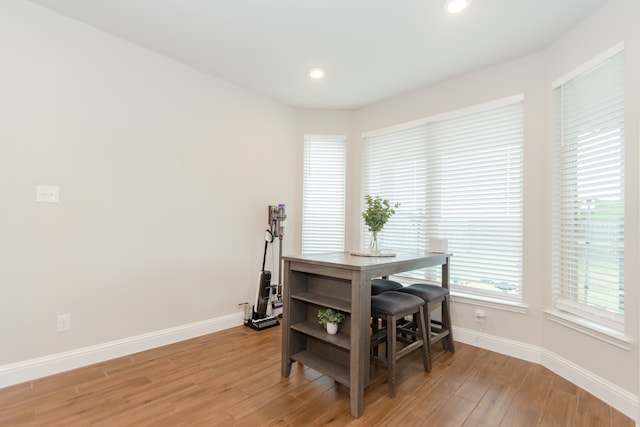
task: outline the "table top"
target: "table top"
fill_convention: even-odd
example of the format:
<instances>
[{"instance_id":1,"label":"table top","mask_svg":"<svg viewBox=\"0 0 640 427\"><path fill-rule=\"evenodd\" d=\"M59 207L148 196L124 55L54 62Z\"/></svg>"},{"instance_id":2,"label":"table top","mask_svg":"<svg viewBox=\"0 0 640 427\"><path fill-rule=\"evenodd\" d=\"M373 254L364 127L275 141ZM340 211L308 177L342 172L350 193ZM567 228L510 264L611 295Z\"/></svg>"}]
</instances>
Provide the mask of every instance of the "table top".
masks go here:
<instances>
[{"instance_id":1,"label":"table top","mask_svg":"<svg viewBox=\"0 0 640 427\"><path fill-rule=\"evenodd\" d=\"M383 266L391 267L390 266L416 262L423 262L427 261L429 265L434 265L446 263L451 254L447 253L425 253L421 254L415 253L397 253L394 257L382 256L380 257L352 255L347 252L333 252L329 253L304 255L303 254L283 256L283 260L294 262L303 262L308 264L312 264L356 270L366 270Z\"/></svg>"}]
</instances>

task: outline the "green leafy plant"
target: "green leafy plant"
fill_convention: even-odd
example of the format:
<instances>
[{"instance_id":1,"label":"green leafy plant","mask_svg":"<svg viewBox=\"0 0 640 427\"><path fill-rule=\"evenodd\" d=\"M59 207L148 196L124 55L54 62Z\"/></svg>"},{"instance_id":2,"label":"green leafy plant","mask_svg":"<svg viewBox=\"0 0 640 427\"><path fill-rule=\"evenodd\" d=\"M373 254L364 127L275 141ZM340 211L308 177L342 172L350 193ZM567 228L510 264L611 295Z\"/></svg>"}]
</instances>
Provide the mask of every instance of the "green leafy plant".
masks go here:
<instances>
[{"instance_id":1,"label":"green leafy plant","mask_svg":"<svg viewBox=\"0 0 640 427\"><path fill-rule=\"evenodd\" d=\"M382 230L384 226L395 212L395 208L399 208L400 204L396 203L392 206L389 200L376 196L365 195L365 200L368 208L362 212L362 217L370 232L377 233Z\"/></svg>"},{"instance_id":2,"label":"green leafy plant","mask_svg":"<svg viewBox=\"0 0 640 427\"><path fill-rule=\"evenodd\" d=\"M318 323L325 327L328 322L333 323L339 324L344 321L346 316L342 312L329 308L319 311L317 316L318 320Z\"/></svg>"}]
</instances>

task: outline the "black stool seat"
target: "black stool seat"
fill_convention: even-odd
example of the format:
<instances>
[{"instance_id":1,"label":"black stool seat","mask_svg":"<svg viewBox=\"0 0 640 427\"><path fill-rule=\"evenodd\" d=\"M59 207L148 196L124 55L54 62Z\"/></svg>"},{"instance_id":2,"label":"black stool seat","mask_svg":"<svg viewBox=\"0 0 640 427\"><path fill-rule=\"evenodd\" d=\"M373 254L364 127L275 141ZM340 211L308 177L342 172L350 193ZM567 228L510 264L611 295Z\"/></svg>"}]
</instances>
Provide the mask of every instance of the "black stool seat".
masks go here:
<instances>
[{"instance_id":1,"label":"black stool seat","mask_svg":"<svg viewBox=\"0 0 640 427\"><path fill-rule=\"evenodd\" d=\"M428 284L413 284L398 290L398 292L403 292L420 297L426 302L430 302L440 300L449 294L449 290L440 286Z\"/></svg>"},{"instance_id":2,"label":"black stool seat","mask_svg":"<svg viewBox=\"0 0 640 427\"><path fill-rule=\"evenodd\" d=\"M386 279L377 278L371 280L371 295L376 295L380 294L384 292L396 290L404 287L398 282Z\"/></svg>"},{"instance_id":3,"label":"black stool seat","mask_svg":"<svg viewBox=\"0 0 640 427\"><path fill-rule=\"evenodd\" d=\"M431 369L428 340L425 325L424 308L424 301L419 297L405 293L394 291L388 291L371 297L371 315L373 319L372 325L373 333L371 339L372 359L387 366L389 387L388 394L391 398L395 396L396 362L404 356L416 350L421 350L424 368L428 373ZM411 314L415 319L415 328L410 332L414 339L410 341L401 339L398 335L398 329L402 335L406 331L397 327L398 321ZM377 351L378 345L386 341L386 357L380 357ZM406 345L398 350L397 341L402 341ZM385 326L381 329L378 328L380 319Z\"/></svg>"},{"instance_id":4,"label":"black stool seat","mask_svg":"<svg viewBox=\"0 0 640 427\"><path fill-rule=\"evenodd\" d=\"M390 315L398 315L401 313L406 313L411 314L417 312L417 308L425 303L419 298L410 294L392 291L389 291L382 294L371 296L371 310L372 316L375 312L376 317L380 317Z\"/></svg>"},{"instance_id":5,"label":"black stool seat","mask_svg":"<svg viewBox=\"0 0 640 427\"><path fill-rule=\"evenodd\" d=\"M425 323L427 327L429 339L428 343L429 349L429 354L431 354L431 346L439 341L443 341L443 348L454 353L454 345L450 312L450 294L449 289L437 285L417 283L399 289L395 292L408 294L419 297L424 301ZM430 314L437 309L441 309L441 320L434 320ZM405 325L405 327L416 327L412 325Z\"/></svg>"}]
</instances>

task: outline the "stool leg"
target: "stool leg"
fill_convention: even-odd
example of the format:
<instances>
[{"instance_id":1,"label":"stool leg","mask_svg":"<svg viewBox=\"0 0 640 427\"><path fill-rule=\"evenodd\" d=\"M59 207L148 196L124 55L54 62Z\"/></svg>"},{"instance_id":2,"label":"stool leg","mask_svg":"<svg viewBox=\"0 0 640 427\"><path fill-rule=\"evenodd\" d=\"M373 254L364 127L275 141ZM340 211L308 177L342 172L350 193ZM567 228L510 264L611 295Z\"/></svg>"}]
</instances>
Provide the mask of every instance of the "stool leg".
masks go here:
<instances>
[{"instance_id":1,"label":"stool leg","mask_svg":"<svg viewBox=\"0 0 640 427\"><path fill-rule=\"evenodd\" d=\"M397 343L396 345L397 332L395 326L395 322L396 320L394 316L388 316L387 319L387 358L386 356L388 375L388 396L392 398L395 397L396 361Z\"/></svg>"},{"instance_id":2,"label":"stool leg","mask_svg":"<svg viewBox=\"0 0 640 427\"><path fill-rule=\"evenodd\" d=\"M442 324L443 328L446 328L449 332L447 336L443 342L443 347L447 350L453 353L455 351L454 344L452 326L450 312L450 299L447 294L442 304Z\"/></svg>"},{"instance_id":3,"label":"stool leg","mask_svg":"<svg viewBox=\"0 0 640 427\"><path fill-rule=\"evenodd\" d=\"M376 337L379 331L379 319L373 316L372 321L372 335ZM376 338L375 345L372 345L371 351L373 355L377 356L378 354L378 349L379 343L377 339Z\"/></svg>"},{"instance_id":4,"label":"stool leg","mask_svg":"<svg viewBox=\"0 0 640 427\"><path fill-rule=\"evenodd\" d=\"M421 351L423 362L424 368L426 372L431 372L431 357L429 341L425 319L424 306L420 306L419 313L418 312L416 325L417 329L416 333L420 334L419 338L423 343Z\"/></svg>"},{"instance_id":5,"label":"stool leg","mask_svg":"<svg viewBox=\"0 0 640 427\"><path fill-rule=\"evenodd\" d=\"M431 331L431 323L432 325L431 314L432 308L429 302L425 302L424 306L424 320L426 340L425 342L427 347L428 354L431 356L433 354L432 350Z\"/></svg>"}]
</instances>

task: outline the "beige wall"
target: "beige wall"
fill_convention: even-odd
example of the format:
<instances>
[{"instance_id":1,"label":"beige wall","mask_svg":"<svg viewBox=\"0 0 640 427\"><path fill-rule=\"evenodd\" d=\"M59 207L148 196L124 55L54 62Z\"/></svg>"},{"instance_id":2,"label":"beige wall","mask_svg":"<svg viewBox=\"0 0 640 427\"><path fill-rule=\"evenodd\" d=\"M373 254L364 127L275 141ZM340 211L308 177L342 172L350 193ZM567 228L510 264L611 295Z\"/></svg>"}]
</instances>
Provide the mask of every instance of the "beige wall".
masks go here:
<instances>
[{"instance_id":1,"label":"beige wall","mask_svg":"<svg viewBox=\"0 0 640 427\"><path fill-rule=\"evenodd\" d=\"M0 137L0 366L241 312L238 303L255 300L269 204L282 203L296 210L299 198L289 165L298 163L295 111L21 0L7 0L0 3ZM35 189L37 184L60 185L60 204L35 203ZM56 333L56 316L71 313L71 331ZM296 216L291 215L285 245L298 239Z\"/></svg>"}]
</instances>

